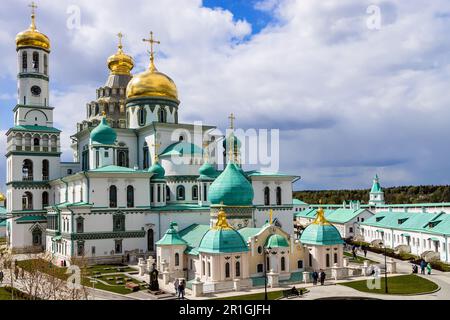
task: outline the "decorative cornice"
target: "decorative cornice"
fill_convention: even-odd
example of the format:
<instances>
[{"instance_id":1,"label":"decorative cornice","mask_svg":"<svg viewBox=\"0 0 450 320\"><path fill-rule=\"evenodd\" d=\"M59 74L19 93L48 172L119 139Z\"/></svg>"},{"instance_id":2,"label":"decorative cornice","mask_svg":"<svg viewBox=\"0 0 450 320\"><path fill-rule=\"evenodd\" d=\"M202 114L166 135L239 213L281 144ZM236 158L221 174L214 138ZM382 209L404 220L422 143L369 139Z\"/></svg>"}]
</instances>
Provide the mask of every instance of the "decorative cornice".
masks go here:
<instances>
[{"instance_id":1,"label":"decorative cornice","mask_svg":"<svg viewBox=\"0 0 450 320\"><path fill-rule=\"evenodd\" d=\"M128 238L140 238L145 237L146 231L144 230L137 230L133 231L127 231L105 232L97 232L75 233L70 234L66 233L62 233L62 237L66 239L73 240L92 240L105 239Z\"/></svg>"},{"instance_id":2,"label":"decorative cornice","mask_svg":"<svg viewBox=\"0 0 450 320\"><path fill-rule=\"evenodd\" d=\"M11 151L4 155L7 157L10 155L16 155L35 156L56 157L60 157L61 153L62 152L46 152L38 151L40 152L24 151Z\"/></svg>"},{"instance_id":3,"label":"decorative cornice","mask_svg":"<svg viewBox=\"0 0 450 320\"><path fill-rule=\"evenodd\" d=\"M14 113L17 109L21 108L38 109L42 109L53 110L54 108L55 107L46 106L30 105L26 105L18 104L14 107L13 111Z\"/></svg>"},{"instance_id":4,"label":"decorative cornice","mask_svg":"<svg viewBox=\"0 0 450 320\"><path fill-rule=\"evenodd\" d=\"M14 181L6 183L6 185L10 185L14 188L21 189L38 189L42 188L49 189L51 188L49 182L47 181Z\"/></svg>"},{"instance_id":5,"label":"decorative cornice","mask_svg":"<svg viewBox=\"0 0 450 320\"><path fill-rule=\"evenodd\" d=\"M41 74L29 73L19 73L18 76L18 78L35 78L42 79L48 81L49 81L49 77Z\"/></svg>"}]
</instances>

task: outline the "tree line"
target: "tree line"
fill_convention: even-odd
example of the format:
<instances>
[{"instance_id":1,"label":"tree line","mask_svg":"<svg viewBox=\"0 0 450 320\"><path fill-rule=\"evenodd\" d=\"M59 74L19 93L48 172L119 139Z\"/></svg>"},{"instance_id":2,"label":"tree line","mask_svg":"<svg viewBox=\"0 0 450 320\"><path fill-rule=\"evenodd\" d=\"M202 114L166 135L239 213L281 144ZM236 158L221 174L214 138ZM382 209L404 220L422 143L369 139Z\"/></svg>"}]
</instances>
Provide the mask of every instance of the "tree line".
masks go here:
<instances>
[{"instance_id":1,"label":"tree line","mask_svg":"<svg viewBox=\"0 0 450 320\"><path fill-rule=\"evenodd\" d=\"M422 203L427 202L450 202L450 185L422 185L420 186L403 186L383 188L386 203L391 204ZM325 204L342 204L343 201L358 200L363 204L367 204L369 200L369 195L370 189L359 189L357 190L314 190L294 191L294 198L301 200L309 204L318 204L320 200Z\"/></svg>"}]
</instances>

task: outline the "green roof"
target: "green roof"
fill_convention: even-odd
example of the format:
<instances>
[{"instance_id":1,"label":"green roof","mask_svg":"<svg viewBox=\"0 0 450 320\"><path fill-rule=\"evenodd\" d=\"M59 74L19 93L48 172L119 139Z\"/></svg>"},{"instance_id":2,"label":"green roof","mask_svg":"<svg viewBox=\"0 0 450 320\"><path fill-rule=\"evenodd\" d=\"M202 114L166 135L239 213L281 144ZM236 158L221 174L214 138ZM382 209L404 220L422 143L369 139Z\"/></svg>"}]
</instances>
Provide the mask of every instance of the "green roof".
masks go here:
<instances>
[{"instance_id":1,"label":"green roof","mask_svg":"<svg viewBox=\"0 0 450 320\"><path fill-rule=\"evenodd\" d=\"M330 224L317 224L311 223L304 229L301 235L300 240L301 244L320 245L330 245L343 244L344 242L339 232L336 227Z\"/></svg>"},{"instance_id":2,"label":"green roof","mask_svg":"<svg viewBox=\"0 0 450 320\"><path fill-rule=\"evenodd\" d=\"M246 241L251 237L252 237L259 233L263 228L255 228L245 227L238 230L238 231L241 235Z\"/></svg>"},{"instance_id":3,"label":"green roof","mask_svg":"<svg viewBox=\"0 0 450 320\"><path fill-rule=\"evenodd\" d=\"M332 223L345 223L353 219L365 211L367 210L363 209L357 209L359 210L349 209L340 208L335 210L334 210L325 215L326 219Z\"/></svg>"},{"instance_id":4,"label":"green roof","mask_svg":"<svg viewBox=\"0 0 450 320\"><path fill-rule=\"evenodd\" d=\"M245 174L250 177L257 176L261 176L278 177L295 177L297 176L278 172L266 172L255 170L251 170L253 171L246 171Z\"/></svg>"},{"instance_id":5,"label":"green roof","mask_svg":"<svg viewBox=\"0 0 450 320\"><path fill-rule=\"evenodd\" d=\"M379 180L378 175L375 175L373 182L373 184L370 192L373 193L381 193L382 191L381 187L379 183Z\"/></svg>"},{"instance_id":6,"label":"green roof","mask_svg":"<svg viewBox=\"0 0 450 320\"><path fill-rule=\"evenodd\" d=\"M298 199L296 199L294 198L292 202L293 202L293 205L308 205L308 204Z\"/></svg>"},{"instance_id":7,"label":"green roof","mask_svg":"<svg viewBox=\"0 0 450 320\"><path fill-rule=\"evenodd\" d=\"M193 224L184 229L179 231L178 233L183 240L187 242L188 246L188 248L184 251L186 252L184 253L197 255L198 253L199 252L195 249L200 245L200 242L204 235L210 230L210 225L205 225Z\"/></svg>"},{"instance_id":8,"label":"green roof","mask_svg":"<svg viewBox=\"0 0 450 320\"><path fill-rule=\"evenodd\" d=\"M203 237L197 250L198 252L213 253L223 253L240 252L244 252L248 251L248 248L246 242L240 234L239 232L233 229L210 229Z\"/></svg>"},{"instance_id":9,"label":"green roof","mask_svg":"<svg viewBox=\"0 0 450 320\"><path fill-rule=\"evenodd\" d=\"M248 206L252 205L254 194L252 185L243 174L241 169L234 162L229 162L224 170L215 180L210 186L208 192L208 198L211 204L216 205L222 204L229 206Z\"/></svg>"},{"instance_id":10,"label":"green roof","mask_svg":"<svg viewBox=\"0 0 450 320\"><path fill-rule=\"evenodd\" d=\"M100 124L99 124L91 131L90 135L90 139L92 143L102 144L105 145L114 145L117 138L117 134L115 130L109 126L107 122L105 117L102 117Z\"/></svg>"},{"instance_id":11,"label":"green roof","mask_svg":"<svg viewBox=\"0 0 450 320\"><path fill-rule=\"evenodd\" d=\"M203 164L199 169L199 179L215 179L219 174L219 173L213 165L207 161L203 163Z\"/></svg>"},{"instance_id":12,"label":"green roof","mask_svg":"<svg viewBox=\"0 0 450 320\"><path fill-rule=\"evenodd\" d=\"M45 221L47 220L45 216L39 215L25 215L27 216L23 216L15 220L15 222L21 223L20 222L24 223L29 222L36 222Z\"/></svg>"},{"instance_id":13,"label":"green roof","mask_svg":"<svg viewBox=\"0 0 450 320\"><path fill-rule=\"evenodd\" d=\"M162 157L176 156L193 155L203 155L203 150L199 147L191 143L183 141L179 141L168 146L159 156Z\"/></svg>"},{"instance_id":14,"label":"green roof","mask_svg":"<svg viewBox=\"0 0 450 320\"><path fill-rule=\"evenodd\" d=\"M148 170L148 172L152 173L152 179L164 179L165 174L165 170L161 165L159 162L155 162Z\"/></svg>"},{"instance_id":15,"label":"green roof","mask_svg":"<svg viewBox=\"0 0 450 320\"><path fill-rule=\"evenodd\" d=\"M177 223L171 222L169 228L164 235L160 240L156 242L156 245L186 245L187 247L187 242L181 238L179 234L175 228L176 224Z\"/></svg>"},{"instance_id":16,"label":"green roof","mask_svg":"<svg viewBox=\"0 0 450 320\"><path fill-rule=\"evenodd\" d=\"M26 125L19 125L11 128L10 130L21 131L36 131L53 133L57 133L61 132L61 130L51 127L44 126Z\"/></svg>"},{"instance_id":17,"label":"green roof","mask_svg":"<svg viewBox=\"0 0 450 320\"><path fill-rule=\"evenodd\" d=\"M165 206L157 207L152 207L151 210L154 211L187 211L206 210L210 211L210 208L206 206L201 206L197 204L181 203L177 204L169 204Z\"/></svg>"},{"instance_id":18,"label":"green roof","mask_svg":"<svg viewBox=\"0 0 450 320\"><path fill-rule=\"evenodd\" d=\"M138 170L131 168L113 165L108 165L106 166L101 167L94 169L88 171L91 172L98 172L117 173L146 173L149 171L143 170Z\"/></svg>"},{"instance_id":19,"label":"green roof","mask_svg":"<svg viewBox=\"0 0 450 320\"><path fill-rule=\"evenodd\" d=\"M273 234L268 237L266 242L265 247L270 248L285 247L289 247L289 244L287 240L282 236L278 234Z\"/></svg>"},{"instance_id":20,"label":"green roof","mask_svg":"<svg viewBox=\"0 0 450 320\"><path fill-rule=\"evenodd\" d=\"M85 202L80 202L72 203L68 202L64 202L62 203L56 204L53 206L49 206L52 207L63 208L77 206L92 206L93 204Z\"/></svg>"}]
</instances>

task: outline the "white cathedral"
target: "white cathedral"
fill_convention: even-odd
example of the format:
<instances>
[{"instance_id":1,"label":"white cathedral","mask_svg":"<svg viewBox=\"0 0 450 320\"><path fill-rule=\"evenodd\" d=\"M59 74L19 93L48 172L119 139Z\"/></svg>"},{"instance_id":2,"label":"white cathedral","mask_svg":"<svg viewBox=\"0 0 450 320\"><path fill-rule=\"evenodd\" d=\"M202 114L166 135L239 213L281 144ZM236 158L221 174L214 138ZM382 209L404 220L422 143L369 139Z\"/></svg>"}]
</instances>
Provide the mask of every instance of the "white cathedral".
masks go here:
<instances>
[{"instance_id":1,"label":"white cathedral","mask_svg":"<svg viewBox=\"0 0 450 320\"><path fill-rule=\"evenodd\" d=\"M258 234L257 228L266 227L271 208L273 213L272 232L282 235L294 247L292 183L299 177L292 175L254 171L244 171L240 163L240 140L232 133L225 137L214 133L215 126L201 126L199 139L194 137L198 131L194 124L179 123L180 102L174 81L155 67L153 49L153 35L147 40L152 46L148 70L132 76L133 59L123 51L120 33L118 51L107 59L109 74L104 85L96 90L96 99L86 104L86 120L76 125L76 131L71 137L74 162L61 162L60 131L53 125L53 108L49 99L50 41L46 35L36 29L34 10L29 28L16 36L18 72L18 100L14 110L14 126L7 131L7 213L9 217L6 230L8 245L13 252L46 251L51 253L55 263L82 256L94 263L116 262L141 257L156 256L158 242L177 224L177 231L196 225L219 226L218 215L234 230L253 230L252 235ZM302 268L302 263L291 261L297 270ZM224 167L219 165L218 157L224 157Z\"/></svg>"}]
</instances>

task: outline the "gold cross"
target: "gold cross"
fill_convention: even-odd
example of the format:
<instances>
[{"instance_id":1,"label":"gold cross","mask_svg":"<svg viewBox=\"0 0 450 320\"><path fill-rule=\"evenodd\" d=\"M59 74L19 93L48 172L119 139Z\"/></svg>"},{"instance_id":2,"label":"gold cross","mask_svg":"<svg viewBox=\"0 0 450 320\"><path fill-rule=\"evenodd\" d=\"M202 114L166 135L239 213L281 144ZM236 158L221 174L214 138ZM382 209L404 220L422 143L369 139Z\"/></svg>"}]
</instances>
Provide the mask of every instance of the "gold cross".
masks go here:
<instances>
[{"instance_id":1,"label":"gold cross","mask_svg":"<svg viewBox=\"0 0 450 320\"><path fill-rule=\"evenodd\" d=\"M233 113L232 112L228 118L230 119L230 129L234 129L234 120L236 119Z\"/></svg>"},{"instance_id":2,"label":"gold cross","mask_svg":"<svg viewBox=\"0 0 450 320\"><path fill-rule=\"evenodd\" d=\"M151 43L150 44L150 56L151 66L150 66L153 71L155 69L154 64L154 53L153 44L160 44L160 41L154 40L153 36L153 32L151 30L150 32L150 38L148 39L142 39L142 41Z\"/></svg>"},{"instance_id":3,"label":"gold cross","mask_svg":"<svg viewBox=\"0 0 450 320\"><path fill-rule=\"evenodd\" d=\"M33 16L35 14L35 10L37 7L37 5L33 2L32 1L30 5L27 6L31 7L31 11L32 10L31 12Z\"/></svg>"},{"instance_id":4,"label":"gold cross","mask_svg":"<svg viewBox=\"0 0 450 320\"><path fill-rule=\"evenodd\" d=\"M123 35L120 31L117 35L119 39L119 43L118 48L121 49L122 49L122 39Z\"/></svg>"}]
</instances>

